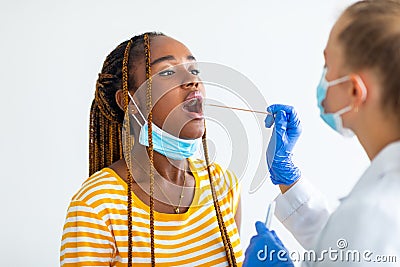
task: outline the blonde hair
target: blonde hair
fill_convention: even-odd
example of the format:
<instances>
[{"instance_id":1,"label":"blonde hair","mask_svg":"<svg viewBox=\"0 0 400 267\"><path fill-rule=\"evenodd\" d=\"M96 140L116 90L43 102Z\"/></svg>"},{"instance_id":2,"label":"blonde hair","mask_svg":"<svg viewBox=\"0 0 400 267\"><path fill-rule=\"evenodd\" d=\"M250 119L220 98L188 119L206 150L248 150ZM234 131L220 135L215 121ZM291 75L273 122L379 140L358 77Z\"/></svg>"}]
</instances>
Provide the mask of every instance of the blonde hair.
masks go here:
<instances>
[{"instance_id":1,"label":"blonde hair","mask_svg":"<svg viewBox=\"0 0 400 267\"><path fill-rule=\"evenodd\" d=\"M343 45L344 51L344 56L347 66L353 71L359 71L363 69L370 69L376 72L379 76L381 84L383 88L382 101L382 107L390 113L396 115L400 123L400 81L399 77L400 73L400 0L364 0L356 3L347 8L344 12L342 16L350 21L339 35L339 42Z\"/></svg>"}]
</instances>

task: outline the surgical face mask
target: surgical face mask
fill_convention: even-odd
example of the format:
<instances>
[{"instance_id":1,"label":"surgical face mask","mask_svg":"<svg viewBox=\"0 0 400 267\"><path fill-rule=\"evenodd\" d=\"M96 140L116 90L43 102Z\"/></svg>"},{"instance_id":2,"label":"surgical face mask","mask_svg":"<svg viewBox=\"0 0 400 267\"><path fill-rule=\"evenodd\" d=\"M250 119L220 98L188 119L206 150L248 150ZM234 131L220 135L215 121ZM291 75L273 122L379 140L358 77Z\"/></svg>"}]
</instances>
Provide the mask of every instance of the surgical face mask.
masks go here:
<instances>
[{"instance_id":1,"label":"surgical face mask","mask_svg":"<svg viewBox=\"0 0 400 267\"><path fill-rule=\"evenodd\" d=\"M353 109L351 105L344 108L334 113L325 113L322 103L325 99L329 87L351 80L349 76L347 76L328 82L326 79L327 68L325 67L319 84L317 88L317 96L318 106L320 110L320 117L333 129L339 133L346 137L350 137L354 136L354 132L349 129L344 127L341 115ZM360 87L361 87L363 101L366 97L366 89L364 84L359 76L355 76Z\"/></svg>"},{"instance_id":2,"label":"surgical face mask","mask_svg":"<svg viewBox=\"0 0 400 267\"><path fill-rule=\"evenodd\" d=\"M182 139L172 135L163 130L153 123L152 124L152 131L153 149L159 153L165 156L174 160L182 160L190 157L195 154L199 147L201 142L201 138L195 139ZM129 94L131 100L135 106L138 112L144 121L142 125L134 115L133 117L136 121L141 127L139 138L139 143L145 146L149 146L148 135L148 124L145 118L136 104L132 96Z\"/></svg>"}]
</instances>

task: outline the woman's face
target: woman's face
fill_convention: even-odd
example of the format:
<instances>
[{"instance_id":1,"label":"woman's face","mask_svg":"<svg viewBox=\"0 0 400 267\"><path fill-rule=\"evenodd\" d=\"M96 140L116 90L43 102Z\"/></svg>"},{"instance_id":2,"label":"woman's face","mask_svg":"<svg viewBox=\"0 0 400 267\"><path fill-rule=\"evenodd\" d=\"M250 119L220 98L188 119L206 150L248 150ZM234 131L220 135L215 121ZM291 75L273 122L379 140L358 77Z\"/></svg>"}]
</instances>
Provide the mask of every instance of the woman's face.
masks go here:
<instances>
[{"instance_id":1,"label":"woman's face","mask_svg":"<svg viewBox=\"0 0 400 267\"><path fill-rule=\"evenodd\" d=\"M159 127L173 135L186 139L193 139L201 137L204 132L204 119L202 105L203 99L205 96L205 89L199 78L199 71L196 65L196 61L194 57L187 47L181 43L167 36L158 36L152 38L150 44L151 51L150 56L152 79L153 122ZM135 95L139 103L139 107L142 111L146 111L146 74L144 61L140 61L136 66L133 73L136 82L136 86L140 86Z\"/></svg>"},{"instance_id":2,"label":"woman's face","mask_svg":"<svg viewBox=\"0 0 400 267\"><path fill-rule=\"evenodd\" d=\"M348 69L346 67L345 60L343 52L342 44L339 42L338 37L341 32L348 21L345 17L341 17L334 26L330 34L328 42L324 52L325 64L327 68L326 81L332 81L341 78L350 74ZM351 100L349 97L349 93L352 94L353 86L352 81L350 80L345 82L335 85L329 87L326 97L322 104L326 113L333 113L345 107L350 105Z\"/></svg>"}]
</instances>

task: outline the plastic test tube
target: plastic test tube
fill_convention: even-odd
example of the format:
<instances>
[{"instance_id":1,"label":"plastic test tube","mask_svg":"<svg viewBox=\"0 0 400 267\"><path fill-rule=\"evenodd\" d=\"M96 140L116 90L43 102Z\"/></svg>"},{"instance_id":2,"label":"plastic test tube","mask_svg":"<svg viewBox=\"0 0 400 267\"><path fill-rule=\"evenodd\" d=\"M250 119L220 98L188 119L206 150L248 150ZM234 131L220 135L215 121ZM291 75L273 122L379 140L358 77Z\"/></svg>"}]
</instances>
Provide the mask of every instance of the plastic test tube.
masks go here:
<instances>
[{"instance_id":1,"label":"plastic test tube","mask_svg":"<svg viewBox=\"0 0 400 267\"><path fill-rule=\"evenodd\" d=\"M273 201L269 204L268 208L265 224L268 229L270 230L270 226L271 224L272 218L274 215L276 203L277 202Z\"/></svg>"}]
</instances>

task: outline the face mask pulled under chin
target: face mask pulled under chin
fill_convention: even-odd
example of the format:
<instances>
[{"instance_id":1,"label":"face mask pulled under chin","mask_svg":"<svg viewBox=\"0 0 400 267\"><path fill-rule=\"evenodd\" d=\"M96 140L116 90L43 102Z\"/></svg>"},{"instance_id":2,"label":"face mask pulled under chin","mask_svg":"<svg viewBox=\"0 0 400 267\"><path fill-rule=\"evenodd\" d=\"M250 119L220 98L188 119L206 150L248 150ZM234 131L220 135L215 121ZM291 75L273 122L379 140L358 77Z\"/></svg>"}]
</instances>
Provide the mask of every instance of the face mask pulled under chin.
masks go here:
<instances>
[{"instance_id":1,"label":"face mask pulled under chin","mask_svg":"<svg viewBox=\"0 0 400 267\"><path fill-rule=\"evenodd\" d=\"M163 130L153 123L152 124L152 133L153 149L159 153L171 159L176 160L181 160L186 159L192 156L196 153L200 146L201 142L201 138L193 139L182 139L171 134ZM145 118L136 104L132 96L129 94L131 100L135 106L138 111L144 122L142 125L136 117L137 116L132 115L133 117L140 126L139 143L145 146L149 147L148 134L148 124Z\"/></svg>"}]
</instances>

